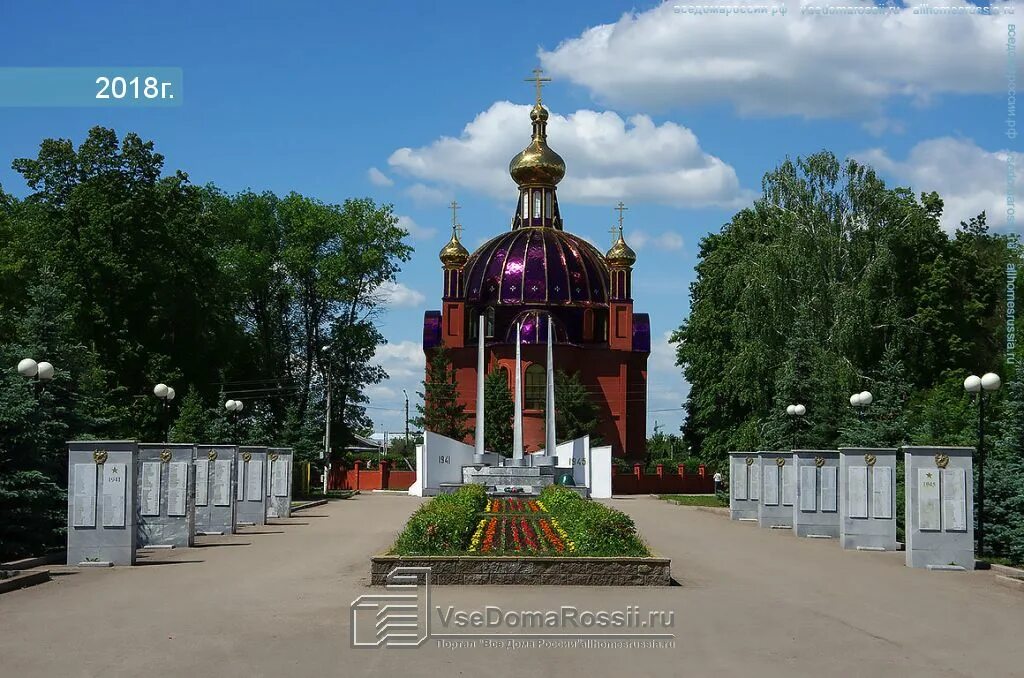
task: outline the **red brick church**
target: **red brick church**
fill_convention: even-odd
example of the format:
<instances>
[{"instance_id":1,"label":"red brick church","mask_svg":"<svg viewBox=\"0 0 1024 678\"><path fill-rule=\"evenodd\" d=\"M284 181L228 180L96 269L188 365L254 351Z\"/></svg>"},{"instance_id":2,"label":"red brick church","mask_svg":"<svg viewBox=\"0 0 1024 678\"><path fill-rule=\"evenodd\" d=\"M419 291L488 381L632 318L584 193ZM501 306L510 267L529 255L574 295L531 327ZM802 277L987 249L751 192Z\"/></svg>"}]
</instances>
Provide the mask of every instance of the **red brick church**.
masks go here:
<instances>
[{"instance_id":1,"label":"red brick church","mask_svg":"<svg viewBox=\"0 0 1024 678\"><path fill-rule=\"evenodd\" d=\"M578 372L599 412L598 435L613 448L614 457L643 458L646 440L647 363L650 350L650 326L648 314L634 313L630 279L636 255L622 238L621 211L617 240L605 255L585 240L565 230L557 199L557 185L567 171L563 159L547 145L546 128L549 115L539 97L530 114L533 138L528 146L510 161L510 173L518 188L518 198L510 229L486 242L472 255L462 246L454 223L451 240L440 252L444 278L442 310L425 312L422 347L427 354L441 344L449 350L456 372L459 396L472 422L475 411L477 336L481 313L485 319L485 343L487 371L504 370L513 390L516 324L521 322L524 448L528 453L544 447L545 356L548 323L553 325L555 369L569 373Z\"/></svg>"}]
</instances>

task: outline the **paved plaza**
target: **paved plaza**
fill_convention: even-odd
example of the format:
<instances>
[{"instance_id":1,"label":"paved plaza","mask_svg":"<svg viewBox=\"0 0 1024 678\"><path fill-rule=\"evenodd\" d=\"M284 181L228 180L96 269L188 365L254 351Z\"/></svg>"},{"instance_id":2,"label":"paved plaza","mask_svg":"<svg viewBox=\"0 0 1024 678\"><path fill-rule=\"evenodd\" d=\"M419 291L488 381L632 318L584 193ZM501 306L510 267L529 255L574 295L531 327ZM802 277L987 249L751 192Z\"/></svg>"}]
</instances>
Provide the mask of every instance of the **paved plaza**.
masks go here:
<instances>
[{"instance_id":1,"label":"paved plaza","mask_svg":"<svg viewBox=\"0 0 1024 678\"><path fill-rule=\"evenodd\" d=\"M393 676L684 676L1001 676L1024 675L1024 645L1018 640L1024 624L1024 595L997 585L989 572L932 572L904 567L902 553L843 552L834 541L814 540L734 522L716 512L678 506L647 497L612 499L610 504L629 513L656 552L671 557L676 586L669 588L436 587L433 604L475 609L491 604L517 610L550 610L567 603L588 609L622 609L629 605L675 611L675 649L545 649L441 648L433 641L418 649L352 649L349 644L349 603L369 589L369 555L385 550L420 500L412 497L365 494L298 512L293 518L225 537L203 537L199 548L152 552L135 568L91 569L57 568L52 582L0 596L0 676L36 677L125 676L305 677L382 675Z\"/></svg>"}]
</instances>

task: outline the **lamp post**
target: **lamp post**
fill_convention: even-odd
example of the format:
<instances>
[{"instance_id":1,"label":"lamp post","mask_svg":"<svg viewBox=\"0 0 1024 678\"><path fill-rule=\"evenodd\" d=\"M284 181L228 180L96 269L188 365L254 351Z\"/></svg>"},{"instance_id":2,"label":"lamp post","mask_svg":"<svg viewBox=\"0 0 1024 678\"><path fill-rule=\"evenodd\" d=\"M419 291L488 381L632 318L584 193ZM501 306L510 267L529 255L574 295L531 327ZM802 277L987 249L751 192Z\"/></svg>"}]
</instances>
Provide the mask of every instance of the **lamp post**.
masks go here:
<instances>
[{"instance_id":1,"label":"lamp post","mask_svg":"<svg viewBox=\"0 0 1024 678\"><path fill-rule=\"evenodd\" d=\"M849 400L851 405L856 408L861 419L863 420L866 409L873 401L873 395L868 391L862 391L862 392L851 395Z\"/></svg>"},{"instance_id":2,"label":"lamp post","mask_svg":"<svg viewBox=\"0 0 1024 678\"><path fill-rule=\"evenodd\" d=\"M26 358L19 361L17 368L19 374L24 377L33 380L37 387L37 390L54 378L54 368L52 364L46 361L38 362L31 358Z\"/></svg>"},{"instance_id":3,"label":"lamp post","mask_svg":"<svg viewBox=\"0 0 1024 678\"><path fill-rule=\"evenodd\" d=\"M153 389L153 393L162 403L161 407L162 415L164 419L164 442L167 443L169 436L169 414L170 401L174 400L176 394L174 388L162 383L158 383Z\"/></svg>"},{"instance_id":4,"label":"lamp post","mask_svg":"<svg viewBox=\"0 0 1024 678\"><path fill-rule=\"evenodd\" d=\"M786 414L792 417L800 417L796 421L796 429L798 429L803 416L806 414L806 407L802 404L792 404L786 407ZM797 437L794 432L793 441L793 448L795 449L797 445Z\"/></svg>"},{"instance_id":5,"label":"lamp post","mask_svg":"<svg viewBox=\"0 0 1024 678\"><path fill-rule=\"evenodd\" d=\"M235 439L236 444L241 441L236 440L239 438L237 429L238 415L244 409L244 404L239 400L229 399L224 403L225 410L231 415L232 431L232 435Z\"/></svg>"},{"instance_id":6,"label":"lamp post","mask_svg":"<svg viewBox=\"0 0 1024 678\"><path fill-rule=\"evenodd\" d=\"M997 391L1001 386L1001 379L996 373L987 373L980 377L973 375L967 377L964 382L965 391L971 394L977 394L979 413L978 434L979 438L978 449L978 490L977 505L978 509L977 532L977 548L979 557L984 557L985 553L984 540L985 529L984 490L984 462L985 458L984 439L984 425L985 391Z\"/></svg>"}]
</instances>

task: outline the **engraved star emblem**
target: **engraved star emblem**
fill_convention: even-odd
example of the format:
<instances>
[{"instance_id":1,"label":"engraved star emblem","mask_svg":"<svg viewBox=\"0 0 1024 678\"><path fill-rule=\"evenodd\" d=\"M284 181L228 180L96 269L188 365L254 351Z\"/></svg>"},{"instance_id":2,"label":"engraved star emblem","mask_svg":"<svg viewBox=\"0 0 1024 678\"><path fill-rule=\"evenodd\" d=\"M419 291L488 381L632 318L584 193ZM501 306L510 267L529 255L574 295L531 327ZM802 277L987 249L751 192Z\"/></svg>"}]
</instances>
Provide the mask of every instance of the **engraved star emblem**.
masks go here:
<instances>
[{"instance_id":1,"label":"engraved star emblem","mask_svg":"<svg viewBox=\"0 0 1024 678\"><path fill-rule=\"evenodd\" d=\"M929 472L925 474L928 479L930 479L934 476L933 475L931 472Z\"/></svg>"}]
</instances>

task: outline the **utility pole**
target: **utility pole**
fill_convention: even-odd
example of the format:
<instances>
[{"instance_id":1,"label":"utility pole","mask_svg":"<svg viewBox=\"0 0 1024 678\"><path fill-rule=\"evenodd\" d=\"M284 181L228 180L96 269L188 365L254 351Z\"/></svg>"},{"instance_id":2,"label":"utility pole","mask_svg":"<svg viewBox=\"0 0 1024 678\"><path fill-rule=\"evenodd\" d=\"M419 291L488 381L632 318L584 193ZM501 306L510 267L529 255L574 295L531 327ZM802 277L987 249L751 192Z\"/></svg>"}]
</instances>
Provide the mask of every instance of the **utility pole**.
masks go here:
<instances>
[{"instance_id":1,"label":"utility pole","mask_svg":"<svg viewBox=\"0 0 1024 678\"><path fill-rule=\"evenodd\" d=\"M326 409L324 447L323 455L324 467L322 475L322 485L324 497L327 495L328 487L328 477L330 469L330 456L331 442L330 438L331 428L332 400L330 372L329 369L326 374Z\"/></svg>"},{"instance_id":2,"label":"utility pole","mask_svg":"<svg viewBox=\"0 0 1024 678\"><path fill-rule=\"evenodd\" d=\"M409 419L409 398L406 390L403 388L403 393L405 397L405 454L407 455L409 451L410 440Z\"/></svg>"}]
</instances>

